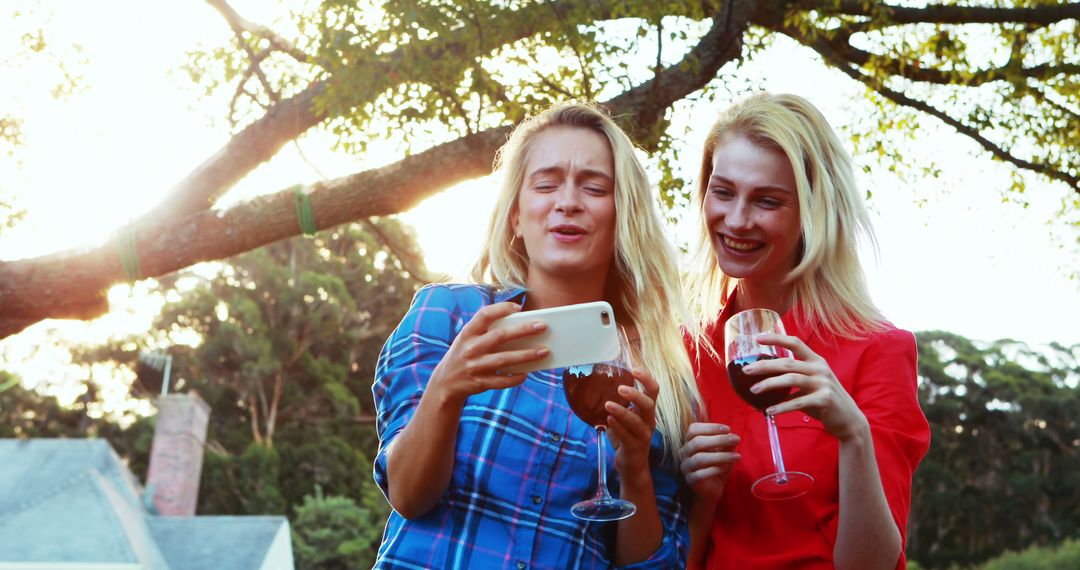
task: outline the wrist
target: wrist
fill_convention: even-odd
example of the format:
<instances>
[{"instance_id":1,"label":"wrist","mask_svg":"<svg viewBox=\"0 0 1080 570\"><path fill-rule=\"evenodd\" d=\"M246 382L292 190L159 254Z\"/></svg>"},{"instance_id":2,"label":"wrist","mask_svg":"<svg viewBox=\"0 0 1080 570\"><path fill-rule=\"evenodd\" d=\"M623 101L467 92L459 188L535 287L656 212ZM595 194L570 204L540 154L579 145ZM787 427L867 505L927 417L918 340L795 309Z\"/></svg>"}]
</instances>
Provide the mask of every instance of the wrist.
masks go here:
<instances>
[{"instance_id":1,"label":"wrist","mask_svg":"<svg viewBox=\"0 0 1080 570\"><path fill-rule=\"evenodd\" d=\"M622 469L618 470L619 474L620 494L633 494L650 495L654 493L651 473L646 466L645 468Z\"/></svg>"},{"instance_id":2,"label":"wrist","mask_svg":"<svg viewBox=\"0 0 1080 570\"><path fill-rule=\"evenodd\" d=\"M467 395L455 393L451 388L440 382L430 382L422 397L424 399L429 400L430 404L438 411L443 411L460 412L464 405Z\"/></svg>"},{"instance_id":3,"label":"wrist","mask_svg":"<svg viewBox=\"0 0 1080 570\"><path fill-rule=\"evenodd\" d=\"M846 445L865 446L871 442L870 426L864 415L860 412L857 417L856 421L850 424L836 434L837 438L842 445Z\"/></svg>"}]
</instances>

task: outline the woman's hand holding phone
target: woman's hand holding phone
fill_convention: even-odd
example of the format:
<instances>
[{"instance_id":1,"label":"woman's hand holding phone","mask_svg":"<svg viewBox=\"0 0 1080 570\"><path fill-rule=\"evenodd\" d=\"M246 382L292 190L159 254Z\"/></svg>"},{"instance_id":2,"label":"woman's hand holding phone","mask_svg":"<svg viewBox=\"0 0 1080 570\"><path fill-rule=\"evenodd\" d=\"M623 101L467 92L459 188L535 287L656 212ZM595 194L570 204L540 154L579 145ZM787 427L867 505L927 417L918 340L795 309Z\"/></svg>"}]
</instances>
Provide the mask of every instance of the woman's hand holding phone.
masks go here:
<instances>
[{"instance_id":1,"label":"woman's hand holding phone","mask_svg":"<svg viewBox=\"0 0 1080 570\"><path fill-rule=\"evenodd\" d=\"M500 370L542 359L550 352L546 347L506 350L500 346L511 340L539 334L547 329L543 321L526 322L503 328L491 328L492 323L506 316L519 312L521 308L517 303L503 302L484 307L465 325L433 372L429 381L429 390L441 391L449 400L462 402L471 395L494 389L503 389L517 385L524 381L526 373L500 374Z\"/></svg>"}]
</instances>

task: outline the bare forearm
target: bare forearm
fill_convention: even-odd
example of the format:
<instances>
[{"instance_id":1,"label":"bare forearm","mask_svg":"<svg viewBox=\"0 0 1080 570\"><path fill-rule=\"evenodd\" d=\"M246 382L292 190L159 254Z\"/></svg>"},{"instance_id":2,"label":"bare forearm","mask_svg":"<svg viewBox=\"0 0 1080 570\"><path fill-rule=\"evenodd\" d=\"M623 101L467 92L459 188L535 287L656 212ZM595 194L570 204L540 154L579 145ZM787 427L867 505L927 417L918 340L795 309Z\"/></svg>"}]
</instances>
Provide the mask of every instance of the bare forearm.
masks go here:
<instances>
[{"instance_id":1,"label":"bare forearm","mask_svg":"<svg viewBox=\"0 0 1080 570\"><path fill-rule=\"evenodd\" d=\"M689 515L689 523L691 540L687 563L687 570L699 570L704 568L711 527L714 520L717 500L698 495L694 502Z\"/></svg>"},{"instance_id":2,"label":"bare forearm","mask_svg":"<svg viewBox=\"0 0 1080 570\"><path fill-rule=\"evenodd\" d=\"M901 552L901 538L889 508L881 483L869 427L865 426L850 438L840 443L839 460L839 490L840 512L837 538L834 550L834 566L839 569L887 569L895 567Z\"/></svg>"},{"instance_id":3,"label":"bare forearm","mask_svg":"<svg viewBox=\"0 0 1080 570\"><path fill-rule=\"evenodd\" d=\"M618 522L615 562L617 566L629 565L649 558L662 544L664 530L656 503L656 496L650 472L646 470L629 478L621 477L620 497L635 503L637 510L633 516Z\"/></svg>"},{"instance_id":4,"label":"bare forearm","mask_svg":"<svg viewBox=\"0 0 1080 570\"><path fill-rule=\"evenodd\" d=\"M392 507L407 519L421 516L431 509L446 490L453 470L455 441L463 403L448 397L435 390L429 390L424 393L414 415L392 444L387 459L388 493Z\"/></svg>"}]
</instances>

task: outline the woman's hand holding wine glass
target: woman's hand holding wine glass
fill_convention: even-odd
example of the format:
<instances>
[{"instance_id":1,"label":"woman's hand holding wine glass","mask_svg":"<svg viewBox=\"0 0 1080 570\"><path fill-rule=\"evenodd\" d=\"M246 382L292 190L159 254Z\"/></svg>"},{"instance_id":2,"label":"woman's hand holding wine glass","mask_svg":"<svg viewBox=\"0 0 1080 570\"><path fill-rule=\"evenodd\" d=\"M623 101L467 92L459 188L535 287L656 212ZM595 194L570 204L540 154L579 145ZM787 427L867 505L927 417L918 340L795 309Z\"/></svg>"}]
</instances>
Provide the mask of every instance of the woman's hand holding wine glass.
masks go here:
<instances>
[{"instance_id":1,"label":"woman's hand holding wine glass","mask_svg":"<svg viewBox=\"0 0 1080 570\"><path fill-rule=\"evenodd\" d=\"M867 420L854 401L840 383L825 360L808 348L804 342L797 337L779 334L761 334L755 338L760 345L781 347L791 351L795 358L783 358L771 360L762 360L744 367L743 372L749 375L767 378L750 387L751 393L760 394L771 391L787 392L794 390L791 398L770 406L765 412L772 415L799 410L821 421L825 429L839 440L844 441L868 430Z\"/></svg>"},{"instance_id":2,"label":"woman's hand holding wine glass","mask_svg":"<svg viewBox=\"0 0 1080 570\"><path fill-rule=\"evenodd\" d=\"M625 399L626 405L613 401L606 402L605 408L609 415L607 424L608 436L615 450L615 465L621 479L625 481L630 477L649 473L649 458L650 444L655 428L655 401L659 392L659 384L646 370L635 368L630 371L641 389L634 386L622 385L618 387L618 394Z\"/></svg>"},{"instance_id":3,"label":"woman's hand holding wine glass","mask_svg":"<svg viewBox=\"0 0 1080 570\"><path fill-rule=\"evenodd\" d=\"M607 484L607 465L606 454L608 429L617 424L621 441L616 447L616 467L620 475L629 472L619 467L619 462L634 465L641 459L642 451L638 446L642 424L646 422L640 412L629 410L632 403L636 409L640 404L648 407L649 425L654 424L653 409L653 398L658 390L656 383L649 375L634 370L630 345L625 335L620 331L619 338L620 348L618 356L614 360L565 368L563 376L564 391L571 408L577 416L596 430L598 482L596 492L592 498L575 504L571 510L572 515L583 520L604 521L620 520L632 516L637 510L632 502L610 496ZM653 387L652 398L631 386L643 376L647 376ZM648 473L648 439L644 444L645 469Z\"/></svg>"},{"instance_id":4,"label":"woman's hand holding wine glass","mask_svg":"<svg viewBox=\"0 0 1080 570\"><path fill-rule=\"evenodd\" d=\"M791 378L771 386L766 383L768 375L762 371L761 365L778 361L793 362L792 353L785 345L761 343L760 339L765 335L783 336L785 331L780 315L772 310L758 308L741 311L730 317L725 323L724 336L728 378L735 393L746 402L764 413L774 467L774 472L758 479L751 487L751 491L758 499L777 500L796 498L808 492L814 481L813 477L803 472L786 470L773 411L775 406L792 397Z\"/></svg>"}]
</instances>

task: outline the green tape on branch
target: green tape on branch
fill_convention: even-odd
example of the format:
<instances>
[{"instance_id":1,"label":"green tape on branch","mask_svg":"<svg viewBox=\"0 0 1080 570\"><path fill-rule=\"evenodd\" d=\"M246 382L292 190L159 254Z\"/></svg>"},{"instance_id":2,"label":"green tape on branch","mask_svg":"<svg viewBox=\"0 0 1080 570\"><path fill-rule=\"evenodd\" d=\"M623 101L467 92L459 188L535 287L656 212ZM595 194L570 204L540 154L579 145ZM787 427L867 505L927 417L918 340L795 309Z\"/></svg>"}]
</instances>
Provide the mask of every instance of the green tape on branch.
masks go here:
<instances>
[{"instance_id":1,"label":"green tape on branch","mask_svg":"<svg viewBox=\"0 0 1080 570\"><path fill-rule=\"evenodd\" d=\"M125 231L118 236L117 243L118 254L122 265L123 270L129 282L137 281L143 278L138 255L135 231L132 229Z\"/></svg>"},{"instance_id":2,"label":"green tape on branch","mask_svg":"<svg viewBox=\"0 0 1080 570\"><path fill-rule=\"evenodd\" d=\"M298 185L293 188L294 198L294 204L296 211L298 223L303 233L307 235L313 235L317 232L317 228L312 209L309 195L302 190L302 186Z\"/></svg>"}]
</instances>

